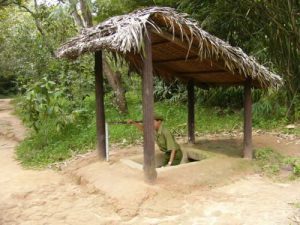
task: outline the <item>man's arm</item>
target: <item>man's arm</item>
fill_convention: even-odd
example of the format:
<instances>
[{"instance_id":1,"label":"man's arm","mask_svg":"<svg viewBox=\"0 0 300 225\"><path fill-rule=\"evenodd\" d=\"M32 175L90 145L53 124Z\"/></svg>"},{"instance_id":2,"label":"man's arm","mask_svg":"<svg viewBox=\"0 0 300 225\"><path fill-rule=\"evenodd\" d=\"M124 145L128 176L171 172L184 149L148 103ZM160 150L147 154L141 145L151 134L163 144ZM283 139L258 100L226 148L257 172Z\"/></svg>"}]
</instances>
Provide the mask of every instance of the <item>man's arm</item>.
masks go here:
<instances>
[{"instance_id":1,"label":"man's arm","mask_svg":"<svg viewBox=\"0 0 300 225\"><path fill-rule=\"evenodd\" d=\"M177 150L171 150L171 153L170 158L168 164L170 166L171 166L175 157L176 151Z\"/></svg>"},{"instance_id":2,"label":"man's arm","mask_svg":"<svg viewBox=\"0 0 300 225\"><path fill-rule=\"evenodd\" d=\"M138 123L130 119L127 121L129 125L130 124L131 124L138 128L142 133L144 130L144 128L142 124L140 123Z\"/></svg>"}]
</instances>

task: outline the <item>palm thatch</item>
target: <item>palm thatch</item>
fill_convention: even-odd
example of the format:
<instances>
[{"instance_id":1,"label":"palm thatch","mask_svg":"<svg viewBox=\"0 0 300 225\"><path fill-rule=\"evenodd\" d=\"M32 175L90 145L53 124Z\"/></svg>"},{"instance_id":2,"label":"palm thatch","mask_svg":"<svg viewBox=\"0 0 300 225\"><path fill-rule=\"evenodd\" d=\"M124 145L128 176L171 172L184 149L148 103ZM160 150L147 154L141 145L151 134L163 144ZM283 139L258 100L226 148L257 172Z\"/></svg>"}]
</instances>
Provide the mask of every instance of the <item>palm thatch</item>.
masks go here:
<instances>
[{"instance_id":1,"label":"palm thatch","mask_svg":"<svg viewBox=\"0 0 300 225\"><path fill-rule=\"evenodd\" d=\"M57 56L62 58L75 59L81 55L88 52L95 52L104 49L122 55L136 71L141 71L142 69L144 39L146 35L151 36L153 57L153 67L156 74L165 78L176 77L185 81L193 80L200 85L223 85L243 84L248 77L252 78L253 85L260 88L272 87L277 88L282 84L282 79L277 75L271 72L265 67L259 64L254 58L247 55L239 48L232 46L218 38L201 29L197 22L188 18L187 14L178 13L174 9L166 7L153 7L149 8L137 10L129 14L110 18L96 26L89 28L83 30L80 35L63 44L57 51Z\"/></svg>"}]
</instances>

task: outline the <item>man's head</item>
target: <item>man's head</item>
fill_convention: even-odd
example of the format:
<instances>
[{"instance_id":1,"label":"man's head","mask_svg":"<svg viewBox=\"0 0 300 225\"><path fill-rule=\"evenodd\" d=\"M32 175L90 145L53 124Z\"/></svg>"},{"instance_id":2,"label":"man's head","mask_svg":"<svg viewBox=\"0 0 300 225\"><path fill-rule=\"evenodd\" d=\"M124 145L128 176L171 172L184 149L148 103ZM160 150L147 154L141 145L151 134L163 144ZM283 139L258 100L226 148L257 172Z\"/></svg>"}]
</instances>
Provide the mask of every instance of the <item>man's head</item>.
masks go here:
<instances>
[{"instance_id":1,"label":"man's head","mask_svg":"<svg viewBox=\"0 0 300 225\"><path fill-rule=\"evenodd\" d=\"M161 115L157 114L155 114L154 117L154 129L157 130L159 129L163 120L163 117Z\"/></svg>"}]
</instances>

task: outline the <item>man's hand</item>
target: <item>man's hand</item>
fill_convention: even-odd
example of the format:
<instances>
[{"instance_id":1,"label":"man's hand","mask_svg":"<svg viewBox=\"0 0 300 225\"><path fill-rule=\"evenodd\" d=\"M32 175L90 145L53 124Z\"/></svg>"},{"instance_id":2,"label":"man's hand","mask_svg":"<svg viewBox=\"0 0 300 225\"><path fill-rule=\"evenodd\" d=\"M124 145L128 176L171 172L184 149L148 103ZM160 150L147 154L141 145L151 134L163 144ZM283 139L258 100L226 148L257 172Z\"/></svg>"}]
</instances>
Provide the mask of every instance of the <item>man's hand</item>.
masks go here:
<instances>
[{"instance_id":1,"label":"man's hand","mask_svg":"<svg viewBox=\"0 0 300 225\"><path fill-rule=\"evenodd\" d=\"M142 133L143 131L143 125L138 122L131 119L128 119L127 122L129 124L131 124L138 128Z\"/></svg>"},{"instance_id":2,"label":"man's hand","mask_svg":"<svg viewBox=\"0 0 300 225\"><path fill-rule=\"evenodd\" d=\"M133 124L134 121L132 119L128 119L127 122L129 124Z\"/></svg>"}]
</instances>

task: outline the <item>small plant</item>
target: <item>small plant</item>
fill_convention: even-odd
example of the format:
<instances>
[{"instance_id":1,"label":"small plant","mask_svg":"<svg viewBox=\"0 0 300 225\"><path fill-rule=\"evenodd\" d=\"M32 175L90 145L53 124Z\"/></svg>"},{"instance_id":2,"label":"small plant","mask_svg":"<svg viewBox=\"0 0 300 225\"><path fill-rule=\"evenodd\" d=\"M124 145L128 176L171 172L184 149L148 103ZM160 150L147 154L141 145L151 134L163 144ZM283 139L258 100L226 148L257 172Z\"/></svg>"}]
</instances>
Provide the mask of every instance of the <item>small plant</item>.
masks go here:
<instances>
[{"instance_id":1,"label":"small plant","mask_svg":"<svg viewBox=\"0 0 300 225\"><path fill-rule=\"evenodd\" d=\"M275 175L279 173L280 169L283 164L283 156L277 152L274 151L270 148L260 148L255 150L255 157L257 161L259 167L261 168L262 172L266 174L267 175Z\"/></svg>"},{"instance_id":2,"label":"small plant","mask_svg":"<svg viewBox=\"0 0 300 225\"><path fill-rule=\"evenodd\" d=\"M300 158L298 157L285 157L283 156L279 153L274 151L270 148L261 148L255 150L255 157L257 161L258 165L265 174L270 175L274 175L278 174L281 168L288 165L292 167L292 171L295 176L299 177L300 175Z\"/></svg>"},{"instance_id":3,"label":"small plant","mask_svg":"<svg viewBox=\"0 0 300 225\"><path fill-rule=\"evenodd\" d=\"M285 164L291 165L293 168L293 174L297 176L300 176L300 158L298 157L289 157L284 160Z\"/></svg>"},{"instance_id":4,"label":"small plant","mask_svg":"<svg viewBox=\"0 0 300 225\"><path fill-rule=\"evenodd\" d=\"M292 206L298 209L300 209L300 202L296 202L294 203L290 203Z\"/></svg>"}]
</instances>

